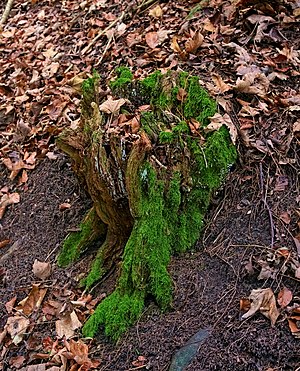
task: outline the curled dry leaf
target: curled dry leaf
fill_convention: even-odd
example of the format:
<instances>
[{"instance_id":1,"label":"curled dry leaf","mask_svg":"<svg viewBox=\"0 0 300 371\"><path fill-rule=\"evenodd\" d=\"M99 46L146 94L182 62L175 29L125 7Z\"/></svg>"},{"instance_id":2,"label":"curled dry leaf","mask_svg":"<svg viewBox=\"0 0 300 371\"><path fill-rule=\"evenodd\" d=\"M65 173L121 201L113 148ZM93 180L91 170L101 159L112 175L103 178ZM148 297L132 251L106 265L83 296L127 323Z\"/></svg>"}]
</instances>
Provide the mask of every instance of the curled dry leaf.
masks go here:
<instances>
[{"instance_id":1,"label":"curled dry leaf","mask_svg":"<svg viewBox=\"0 0 300 371\"><path fill-rule=\"evenodd\" d=\"M270 319L272 326L274 326L279 315L279 312L276 306L276 300L273 292L271 288L265 289L255 289L251 291L249 298L251 302L251 306L249 310L240 318L245 319L253 316L256 312L260 311L264 316Z\"/></svg>"},{"instance_id":2,"label":"curled dry leaf","mask_svg":"<svg viewBox=\"0 0 300 371\"><path fill-rule=\"evenodd\" d=\"M58 337L61 338L65 336L67 340L68 339L75 335L75 330L81 327L82 325L77 316L77 315L74 310L69 314L68 312L62 319L56 321L56 332Z\"/></svg>"},{"instance_id":3,"label":"curled dry leaf","mask_svg":"<svg viewBox=\"0 0 300 371\"><path fill-rule=\"evenodd\" d=\"M217 113L212 117L210 119L210 123L205 129L206 132L214 131L219 130L222 125L225 125L229 130L231 139L234 145L236 143L237 135L237 130L230 117L227 113L223 117L221 114Z\"/></svg>"},{"instance_id":4,"label":"curled dry leaf","mask_svg":"<svg viewBox=\"0 0 300 371\"><path fill-rule=\"evenodd\" d=\"M16 345L20 343L23 339L24 335L25 334L30 323L29 319L24 317L20 315L16 315L18 316L9 317L5 326L7 333L9 333L11 337L14 344Z\"/></svg>"},{"instance_id":5,"label":"curled dry leaf","mask_svg":"<svg viewBox=\"0 0 300 371\"><path fill-rule=\"evenodd\" d=\"M292 300L293 299L293 295L291 291L288 288L284 287L278 294L277 301L281 308L283 308L287 306Z\"/></svg>"},{"instance_id":6,"label":"curled dry leaf","mask_svg":"<svg viewBox=\"0 0 300 371\"><path fill-rule=\"evenodd\" d=\"M158 5L149 11L149 15L155 17L153 18L158 18L162 17L163 13L163 11L161 7L159 6L161 5Z\"/></svg>"},{"instance_id":7,"label":"curled dry leaf","mask_svg":"<svg viewBox=\"0 0 300 371\"><path fill-rule=\"evenodd\" d=\"M5 194L1 197L0 204L0 221L3 217L7 207L12 204L15 204L20 202L20 195L17 193L13 193L11 194Z\"/></svg>"},{"instance_id":8,"label":"curled dry leaf","mask_svg":"<svg viewBox=\"0 0 300 371\"><path fill-rule=\"evenodd\" d=\"M200 31L196 31L192 38L186 41L185 46L185 50L189 53L193 53L197 51L197 50L203 43L204 38Z\"/></svg>"},{"instance_id":9,"label":"curled dry leaf","mask_svg":"<svg viewBox=\"0 0 300 371\"><path fill-rule=\"evenodd\" d=\"M213 76L212 74L212 79L215 84L221 93L227 92L228 91L232 89L232 87L225 83L221 76L217 75L219 74L214 74Z\"/></svg>"},{"instance_id":10,"label":"curled dry leaf","mask_svg":"<svg viewBox=\"0 0 300 371\"><path fill-rule=\"evenodd\" d=\"M51 266L49 262L41 262L36 259L35 259L32 270L33 270L33 274L38 278L42 279L43 280L49 277L51 273Z\"/></svg>"},{"instance_id":11,"label":"curled dry leaf","mask_svg":"<svg viewBox=\"0 0 300 371\"><path fill-rule=\"evenodd\" d=\"M25 315L28 316L32 314L33 312L39 308L46 294L47 290L47 288L41 288L40 289L38 285L33 285L31 290L28 296L20 302L19 302L17 307L16 308L17 310L21 312Z\"/></svg>"},{"instance_id":12,"label":"curled dry leaf","mask_svg":"<svg viewBox=\"0 0 300 371\"><path fill-rule=\"evenodd\" d=\"M63 203L59 205L59 210L62 211L66 210L71 208L71 204L66 202L67 203Z\"/></svg>"}]
</instances>

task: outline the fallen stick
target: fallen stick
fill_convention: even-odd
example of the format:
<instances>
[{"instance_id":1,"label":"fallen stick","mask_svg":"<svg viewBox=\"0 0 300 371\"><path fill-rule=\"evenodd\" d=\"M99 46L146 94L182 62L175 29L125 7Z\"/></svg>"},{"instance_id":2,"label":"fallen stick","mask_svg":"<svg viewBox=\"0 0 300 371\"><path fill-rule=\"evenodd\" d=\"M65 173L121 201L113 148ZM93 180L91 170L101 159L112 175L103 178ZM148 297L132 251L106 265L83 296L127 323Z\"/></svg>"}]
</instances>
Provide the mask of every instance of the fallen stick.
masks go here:
<instances>
[{"instance_id":1,"label":"fallen stick","mask_svg":"<svg viewBox=\"0 0 300 371\"><path fill-rule=\"evenodd\" d=\"M10 11L12 7L13 3L14 0L8 0L6 4L6 6L0 21L0 29L1 31L2 27L8 18Z\"/></svg>"},{"instance_id":2,"label":"fallen stick","mask_svg":"<svg viewBox=\"0 0 300 371\"><path fill-rule=\"evenodd\" d=\"M100 31L98 35L83 49L81 53L82 55L86 54L86 53L99 39L102 35L103 35L109 30L118 22L122 20L125 14L125 12L121 12L123 13L116 19L107 27L104 30Z\"/></svg>"}]
</instances>

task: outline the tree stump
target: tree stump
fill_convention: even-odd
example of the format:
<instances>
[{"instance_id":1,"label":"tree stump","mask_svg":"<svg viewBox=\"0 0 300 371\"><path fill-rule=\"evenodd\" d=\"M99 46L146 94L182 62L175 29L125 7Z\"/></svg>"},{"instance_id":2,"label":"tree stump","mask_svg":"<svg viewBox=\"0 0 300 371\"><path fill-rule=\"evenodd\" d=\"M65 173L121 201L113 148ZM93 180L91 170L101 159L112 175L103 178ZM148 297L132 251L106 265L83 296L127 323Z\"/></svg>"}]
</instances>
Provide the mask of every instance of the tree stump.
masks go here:
<instances>
[{"instance_id":1,"label":"tree stump","mask_svg":"<svg viewBox=\"0 0 300 371\"><path fill-rule=\"evenodd\" d=\"M95 312L88 320L83 329L84 336L94 336L99 328L103 327L106 335L115 340L142 314L146 297L150 295L163 310L169 309L172 301L172 280L167 270L171 255L184 252L195 244L199 236L205 215L213 192L222 184L229 169L236 159L236 150L231 142L227 128L223 126L217 131L207 132L206 127L217 108L216 104L199 84L199 79L184 72L170 72L164 75L158 71L141 80L136 80L128 68L118 68L116 79L110 82L111 96L103 102L99 101L99 83L97 74L83 83L82 115L79 127L75 130L66 129L57 141L60 148L72 158L75 172L84 183L93 201L93 208L82 223L80 231L66 238L57 263L64 266L79 258L82 251L101 241L97 255L89 273L83 282L89 288L114 267L118 267L118 278L114 292L99 304Z\"/></svg>"}]
</instances>

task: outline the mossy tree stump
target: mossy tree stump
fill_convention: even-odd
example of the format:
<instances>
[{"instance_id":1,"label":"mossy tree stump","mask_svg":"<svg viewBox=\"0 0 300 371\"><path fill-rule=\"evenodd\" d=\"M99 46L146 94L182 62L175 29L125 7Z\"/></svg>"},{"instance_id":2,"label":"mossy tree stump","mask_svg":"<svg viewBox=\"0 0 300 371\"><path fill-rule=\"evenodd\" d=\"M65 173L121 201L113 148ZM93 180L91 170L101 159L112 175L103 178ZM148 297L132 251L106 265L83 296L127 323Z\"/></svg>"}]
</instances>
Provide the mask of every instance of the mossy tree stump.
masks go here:
<instances>
[{"instance_id":1,"label":"mossy tree stump","mask_svg":"<svg viewBox=\"0 0 300 371\"><path fill-rule=\"evenodd\" d=\"M169 308L172 300L172 281L167 269L172 254L183 252L193 246L200 234L204 215L208 207L212 193L222 184L230 166L236 161L236 151L232 144L226 126L215 132L205 133L205 128L216 111L216 104L199 84L199 79L182 72L171 72L164 75L157 71L143 80L134 80L129 68L119 68L116 79L110 83L113 98L100 105L98 94L98 76L84 82L81 120L79 128L75 130L67 129L58 140L58 144L73 160L75 173L84 181L94 206L81 225L81 231L69 236L58 259L59 264L64 266L79 258L80 253L98 240L102 242L90 272L83 282L89 288L114 266L118 266L119 276L115 291L100 304L85 325L83 331L85 336L94 336L101 325L109 337L116 339L141 316L146 296L151 295L163 310Z\"/></svg>"}]
</instances>

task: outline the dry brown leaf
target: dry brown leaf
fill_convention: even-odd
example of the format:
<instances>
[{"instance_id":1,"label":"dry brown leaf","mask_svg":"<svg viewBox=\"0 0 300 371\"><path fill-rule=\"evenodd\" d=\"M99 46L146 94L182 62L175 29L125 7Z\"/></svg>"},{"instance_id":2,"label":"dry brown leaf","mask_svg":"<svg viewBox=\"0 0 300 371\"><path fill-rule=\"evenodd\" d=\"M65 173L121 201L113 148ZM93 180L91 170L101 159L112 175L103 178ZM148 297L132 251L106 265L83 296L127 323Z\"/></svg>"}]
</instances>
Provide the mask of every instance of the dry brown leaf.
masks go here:
<instances>
[{"instance_id":1,"label":"dry brown leaf","mask_svg":"<svg viewBox=\"0 0 300 371\"><path fill-rule=\"evenodd\" d=\"M233 143L234 144L236 143L237 137L237 130L230 117L228 114L222 115L218 113L217 113L212 117L210 119L210 124L206 126L204 130L207 132L219 130L222 125L225 125L229 130L230 136Z\"/></svg>"},{"instance_id":2,"label":"dry brown leaf","mask_svg":"<svg viewBox=\"0 0 300 371\"><path fill-rule=\"evenodd\" d=\"M202 45L204 40L204 36L199 32L201 31L196 31L196 32L191 39L187 40L185 44L185 49L188 53L192 53L196 52L198 48Z\"/></svg>"},{"instance_id":3,"label":"dry brown leaf","mask_svg":"<svg viewBox=\"0 0 300 371\"><path fill-rule=\"evenodd\" d=\"M10 242L10 240L9 239L5 239L5 240L0 241L0 249L1 249L7 246Z\"/></svg>"},{"instance_id":4,"label":"dry brown leaf","mask_svg":"<svg viewBox=\"0 0 300 371\"><path fill-rule=\"evenodd\" d=\"M164 41L166 40L170 31L166 30L158 30L160 31L155 31L146 33L145 38L147 44L150 48L154 49Z\"/></svg>"},{"instance_id":5,"label":"dry brown leaf","mask_svg":"<svg viewBox=\"0 0 300 371\"><path fill-rule=\"evenodd\" d=\"M280 214L279 217L284 223L288 225L289 223L290 225L291 218L289 213L288 212L284 212Z\"/></svg>"},{"instance_id":6,"label":"dry brown leaf","mask_svg":"<svg viewBox=\"0 0 300 371\"><path fill-rule=\"evenodd\" d=\"M41 262L36 259L35 259L32 270L33 270L33 273L36 277L41 279L44 280L50 276L51 274L51 264L48 262Z\"/></svg>"},{"instance_id":7,"label":"dry brown leaf","mask_svg":"<svg viewBox=\"0 0 300 371\"><path fill-rule=\"evenodd\" d=\"M23 339L24 335L25 334L30 323L29 319L24 317L20 315L15 315L17 316L9 317L5 326L5 327L7 331L10 335L14 344L16 345L20 343Z\"/></svg>"},{"instance_id":8,"label":"dry brown leaf","mask_svg":"<svg viewBox=\"0 0 300 371\"><path fill-rule=\"evenodd\" d=\"M10 194L5 194L1 197L0 204L0 221L3 217L6 209L9 205L15 204L20 202L20 195L17 193L14 193Z\"/></svg>"},{"instance_id":9,"label":"dry brown leaf","mask_svg":"<svg viewBox=\"0 0 300 371\"><path fill-rule=\"evenodd\" d=\"M16 369L19 369L21 367L25 360L25 357L20 355L19 356L11 357L9 361L9 364Z\"/></svg>"},{"instance_id":10,"label":"dry brown leaf","mask_svg":"<svg viewBox=\"0 0 300 371\"><path fill-rule=\"evenodd\" d=\"M81 327L82 325L77 316L77 315L74 310L70 313L68 313L61 319L56 321L56 332L58 337L61 338L65 336L67 340L68 339L70 338L75 334L75 330Z\"/></svg>"},{"instance_id":11,"label":"dry brown leaf","mask_svg":"<svg viewBox=\"0 0 300 371\"><path fill-rule=\"evenodd\" d=\"M17 297L18 296L14 296L10 301L6 302L5 307L7 311L9 314L12 313Z\"/></svg>"},{"instance_id":12,"label":"dry brown leaf","mask_svg":"<svg viewBox=\"0 0 300 371\"><path fill-rule=\"evenodd\" d=\"M18 304L16 308L17 310L21 311L24 315L28 316L32 314L33 312L39 308L46 294L47 290L47 288L39 288L39 286L33 284L30 292L28 296L20 302Z\"/></svg>"},{"instance_id":13,"label":"dry brown leaf","mask_svg":"<svg viewBox=\"0 0 300 371\"><path fill-rule=\"evenodd\" d=\"M232 87L227 84L223 81L222 77L217 74L213 74L212 77L212 79L215 84L220 91L222 93L223 93L232 89Z\"/></svg>"},{"instance_id":14,"label":"dry brown leaf","mask_svg":"<svg viewBox=\"0 0 300 371\"><path fill-rule=\"evenodd\" d=\"M241 299L240 300L240 311L248 311L250 309L251 305L251 303L249 299L247 298L243 298Z\"/></svg>"},{"instance_id":15,"label":"dry brown leaf","mask_svg":"<svg viewBox=\"0 0 300 371\"><path fill-rule=\"evenodd\" d=\"M149 11L149 15L155 17L153 18L158 18L162 17L163 13L163 11L161 7L159 6L161 5L158 5Z\"/></svg>"},{"instance_id":16,"label":"dry brown leaf","mask_svg":"<svg viewBox=\"0 0 300 371\"><path fill-rule=\"evenodd\" d=\"M300 320L300 316L294 316L294 318L288 318L288 322L290 330L293 335L296 334L300 334L300 328L298 328L297 324Z\"/></svg>"},{"instance_id":17,"label":"dry brown leaf","mask_svg":"<svg viewBox=\"0 0 300 371\"><path fill-rule=\"evenodd\" d=\"M296 137L300 138L300 119L298 119L293 125L293 132Z\"/></svg>"},{"instance_id":18,"label":"dry brown leaf","mask_svg":"<svg viewBox=\"0 0 300 371\"><path fill-rule=\"evenodd\" d=\"M291 291L288 288L284 287L278 294L277 301L281 308L283 308L287 306L292 300L293 299L293 295Z\"/></svg>"},{"instance_id":19,"label":"dry brown leaf","mask_svg":"<svg viewBox=\"0 0 300 371\"><path fill-rule=\"evenodd\" d=\"M59 205L59 210L62 211L66 210L71 208L71 204L66 202Z\"/></svg>"},{"instance_id":20,"label":"dry brown leaf","mask_svg":"<svg viewBox=\"0 0 300 371\"><path fill-rule=\"evenodd\" d=\"M295 271L295 278L296 278L300 279L300 267L298 267Z\"/></svg>"},{"instance_id":21,"label":"dry brown leaf","mask_svg":"<svg viewBox=\"0 0 300 371\"><path fill-rule=\"evenodd\" d=\"M115 100L110 97L108 99L99 106L99 110L108 114L113 114L113 115L118 113L121 107L122 106L127 102L126 100L122 98L117 100Z\"/></svg>"},{"instance_id":22,"label":"dry brown leaf","mask_svg":"<svg viewBox=\"0 0 300 371\"><path fill-rule=\"evenodd\" d=\"M255 289L251 291L249 298L251 302L251 306L248 312L247 312L240 318L244 319L248 318L252 316L259 311L265 316L271 320L272 327L274 326L279 315L279 312L276 306L276 300L273 292L271 288L267 288L265 289Z\"/></svg>"},{"instance_id":23,"label":"dry brown leaf","mask_svg":"<svg viewBox=\"0 0 300 371\"><path fill-rule=\"evenodd\" d=\"M181 88L179 88L178 91L176 98L181 102L184 102L187 96L187 93L185 89Z\"/></svg>"}]
</instances>

